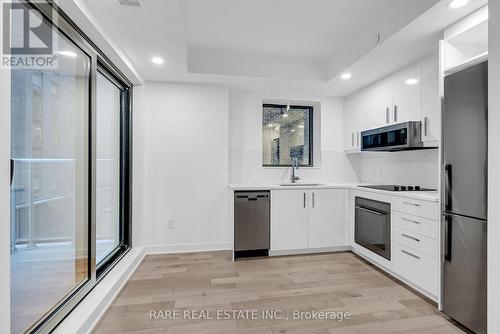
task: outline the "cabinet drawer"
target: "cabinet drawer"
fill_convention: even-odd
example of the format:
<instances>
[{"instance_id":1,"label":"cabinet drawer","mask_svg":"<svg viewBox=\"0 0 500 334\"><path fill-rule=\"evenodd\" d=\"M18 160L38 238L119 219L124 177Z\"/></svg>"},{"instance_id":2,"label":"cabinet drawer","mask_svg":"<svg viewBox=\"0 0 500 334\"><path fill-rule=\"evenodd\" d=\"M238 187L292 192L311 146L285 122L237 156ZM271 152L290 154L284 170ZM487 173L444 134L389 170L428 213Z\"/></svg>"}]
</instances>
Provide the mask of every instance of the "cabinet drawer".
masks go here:
<instances>
[{"instance_id":1,"label":"cabinet drawer","mask_svg":"<svg viewBox=\"0 0 500 334\"><path fill-rule=\"evenodd\" d=\"M406 246L412 249L437 259L439 258L439 246L437 240L406 230L393 226L392 235L392 239L393 241Z\"/></svg>"},{"instance_id":2,"label":"cabinet drawer","mask_svg":"<svg viewBox=\"0 0 500 334\"><path fill-rule=\"evenodd\" d=\"M392 268L394 272L424 290L437 297L438 296L439 280L439 276L438 272L439 268L439 262L438 260L393 241L392 246L392 259L393 264Z\"/></svg>"},{"instance_id":3,"label":"cabinet drawer","mask_svg":"<svg viewBox=\"0 0 500 334\"><path fill-rule=\"evenodd\" d=\"M438 239L439 233L439 221L431 220L424 218L396 211L392 213L391 219L393 225L415 233L421 234L434 239Z\"/></svg>"},{"instance_id":4,"label":"cabinet drawer","mask_svg":"<svg viewBox=\"0 0 500 334\"><path fill-rule=\"evenodd\" d=\"M405 198L397 197L393 201L393 210L418 216L434 220L439 220L439 202L431 202Z\"/></svg>"}]
</instances>

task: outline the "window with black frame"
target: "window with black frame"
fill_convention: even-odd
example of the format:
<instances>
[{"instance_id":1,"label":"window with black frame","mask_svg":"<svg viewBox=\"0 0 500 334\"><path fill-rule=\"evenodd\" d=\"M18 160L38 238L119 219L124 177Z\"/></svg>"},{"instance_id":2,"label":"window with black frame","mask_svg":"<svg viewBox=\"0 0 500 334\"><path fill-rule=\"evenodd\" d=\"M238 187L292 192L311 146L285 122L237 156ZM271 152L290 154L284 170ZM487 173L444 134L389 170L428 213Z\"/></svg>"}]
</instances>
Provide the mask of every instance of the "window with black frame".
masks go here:
<instances>
[{"instance_id":1,"label":"window with black frame","mask_svg":"<svg viewBox=\"0 0 500 334\"><path fill-rule=\"evenodd\" d=\"M58 58L57 66L50 68L11 68L11 219L10 223L11 283L11 334L36 332L49 333L96 285L130 247L130 180L129 163L131 159L130 125L132 85L78 29L62 12L52 13L57 10L47 2L17 3L16 10L34 11L43 18L42 24L47 32L51 30L56 41L53 52ZM22 26L22 15L12 15L12 26ZM11 39L16 38L16 31L12 30Z\"/></svg>"},{"instance_id":2,"label":"window with black frame","mask_svg":"<svg viewBox=\"0 0 500 334\"><path fill-rule=\"evenodd\" d=\"M129 88L109 70L100 64L97 72L96 83L96 211L96 253L97 275L101 275L129 244L128 203L128 169L127 158L129 150L129 138L128 134L129 122L128 114Z\"/></svg>"},{"instance_id":3,"label":"window with black frame","mask_svg":"<svg viewBox=\"0 0 500 334\"><path fill-rule=\"evenodd\" d=\"M299 166L313 166L313 106L308 106L269 104L263 104L262 131L262 150L263 166L268 167L291 166L296 160Z\"/></svg>"}]
</instances>

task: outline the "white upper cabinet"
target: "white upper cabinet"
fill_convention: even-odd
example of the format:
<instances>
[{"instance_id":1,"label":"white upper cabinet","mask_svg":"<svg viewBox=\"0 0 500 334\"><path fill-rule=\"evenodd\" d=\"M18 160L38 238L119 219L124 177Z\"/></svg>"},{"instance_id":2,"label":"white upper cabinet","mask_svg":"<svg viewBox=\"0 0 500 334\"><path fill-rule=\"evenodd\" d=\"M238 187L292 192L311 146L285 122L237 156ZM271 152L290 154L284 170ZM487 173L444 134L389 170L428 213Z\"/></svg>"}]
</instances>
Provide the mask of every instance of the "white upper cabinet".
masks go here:
<instances>
[{"instance_id":1,"label":"white upper cabinet","mask_svg":"<svg viewBox=\"0 0 500 334\"><path fill-rule=\"evenodd\" d=\"M344 151L354 150L354 132L355 124L354 113L356 109L355 103L355 99L345 100L344 107Z\"/></svg>"},{"instance_id":2,"label":"white upper cabinet","mask_svg":"<svg viewBox=\"0 0 500 334\"><path fill-rule=\"evenodd\" d=\"M399 123L409 121L418 121L421 117L421 66L416 66L403 71L396 75L392 81L392 103L393 101L391 117L391 123Z\"/></svg>"},{"instance_id":3,"label":"white upper cabinet","mask_svg":"<svg viewBox=\"0 0 500 334\"><path fill-rule=\"evenodd\" d=\"M422 138L424 145L438 142L440 140L441 122L441 104L439 82L439 59L437 55L433 55L424 61L422 65L422 114L421 118L422 122Z\"/></svg>"},{"instance_id":4,"label":"white upper cabinet","mask_svg":"<svg viewBox=\"0 0 500 334\"><path fill-rule=\"evenodd\" d=\"M361 148L361 132L365 130L410 121L421 121L422 127L422 139L425 146L437 146L439 142L441 122L440 117L441 112L440 101L439 72L439 57L437 53L415 64L405 68L388 78L382 80L360 93L346 100L344 104L344 120L345 142L344 148L347 153L358 152Z\"/></svg>"},{"instance_id":5,"label":"white upper cabinet","mask_svg":"<svg viewBox=\"0 0 500 334\"><path fill-rule=\"evenodd\" d=\"M359 96L348 100L347 99L344 105L344 147L345 151L359 151L360 147L360 138L361 132L364 127L363 112L366 108L367 103L363 100L362 96Z\"/></svg>"},{"instance_id":6,"label":"white upper cabinet","mask_svg":"<svg viewBox=\"0 0 500 334\"><path fill-rule=\"evenodd\" d=\"M371 102L370 108L368 110L369 114L365 115L365 119L367 119L368 124L367 129L374 128L386 125L390 125L392 121L392 95L391 82L386 80L379 83L374 86L367 92L364 94L368 95Z\"/></svg>"}]
</instances>

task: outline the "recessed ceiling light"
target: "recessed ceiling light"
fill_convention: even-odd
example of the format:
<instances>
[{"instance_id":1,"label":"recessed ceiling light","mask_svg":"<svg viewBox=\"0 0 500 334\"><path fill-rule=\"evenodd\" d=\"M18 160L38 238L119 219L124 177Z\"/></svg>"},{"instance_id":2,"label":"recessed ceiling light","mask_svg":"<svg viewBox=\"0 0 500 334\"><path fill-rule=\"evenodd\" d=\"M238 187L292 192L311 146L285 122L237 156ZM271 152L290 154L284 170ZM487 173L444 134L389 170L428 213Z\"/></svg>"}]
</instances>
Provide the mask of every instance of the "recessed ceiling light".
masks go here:
<instances>
[{"instance_id":1,"label":"recessed ceiling light","mask_svg":"<svg viewBox=\"0 0 500 334\"><path fill-rule=\"evenodd\" d=\"M158 65L164 64L162 63L164 62L162 58L158 57L154 57L150 60L152 60L152 62Z\"/></svg>"},{"instance_id":2,"label":"recessed ceiling light","mask_svg":"<svg viewBox=\"0 0 500 334\"><path fill-rule=\"evenodd\" d=\"M304 128L304 125L298 125L298 128Z\"/></svg>"},{"instance_id":3,"label":"recessed ceiling light","mask_svg":"<svg viewBox=\"0 0 500 334\"><path fill-rule=\"evenodd\" d=\"M77 55L75 52L71 51L60 51L56 52L59 53L61 55L74 58L78 56Z\"/></svg>"},{"instance_id":4,"label":"recessed ceiling light","mask_svg":"<svg viewBox=\"0 0 500 334\"><path fill-rule=\"evenodd\" d=\"M289 131L294 132L295 132L295 129L292 129Z\"/></svg>"},{"instance_id":5,"label":"recessed ceiling light","mask_svg":"<svg viewBox=\"0 0 500 334\"><path fill-rule=\"evenodd\" d=\"M285 118L289 116L288 114L283 114L284 119Z\"/></svg>"},{"instance_id":6,"label":"recessed ceiling light","mask_svg":"<svg viewBox=\"0 0 500 334\"><path fill-rule=\"evenodd\" d=\"M352 77L351 73L345 73L341 75L341 77L343 80L347 80L351 78Z\"/></svg>"},{"instance_id":7,"label":"recessed ceiling light","mask_svg":"<svg viewBox=\"0 0 500 334\"><path fill-rule=\"evenodd\" d=\"M453 9L456 9L464 6L470 1L468 0L454 0L450 2L449 7L449 8Z\"/></svg>"},{"instance_id":8,"label":"recessed ceiling light","mask_svg":"<svg viewBox=\"0 0 500 334\"><path fill-rule=\"evenodd\" d=\"M268 124L267 126L269 127L273 127L273 124Z\"/></svg>"},{"instance_id":9,"label":"recessed ceiling light","mask_svg":"<svg viewBox=\"0 0 500 334\"><path fill-rule=\"evenodd\" d=\"M416 78L410 78L408 79L404 82L408 85L414 85L418 83L420 81Z\"/></svg>"}]
</instances>

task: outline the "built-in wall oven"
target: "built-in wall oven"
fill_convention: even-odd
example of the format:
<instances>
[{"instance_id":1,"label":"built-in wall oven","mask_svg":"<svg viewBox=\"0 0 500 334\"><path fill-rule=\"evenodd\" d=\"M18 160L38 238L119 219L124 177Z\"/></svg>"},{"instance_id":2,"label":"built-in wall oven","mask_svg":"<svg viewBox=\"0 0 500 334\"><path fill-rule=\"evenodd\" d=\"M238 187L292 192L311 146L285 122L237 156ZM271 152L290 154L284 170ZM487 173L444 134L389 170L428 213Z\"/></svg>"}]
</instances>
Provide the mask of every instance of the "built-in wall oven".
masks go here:
<instances>
[{"instance_id":1,"label":"built-in wall oven","mask_svg":"<svg viewBox=\"0 0 500 334\"><path fill-rule=\"evenodd\" d=\"M355 197L355 242L360 245L381 256L389 260L391 259L390 214L390 204L374 200L361 197Z\"/></svg>"}]
</instances>

